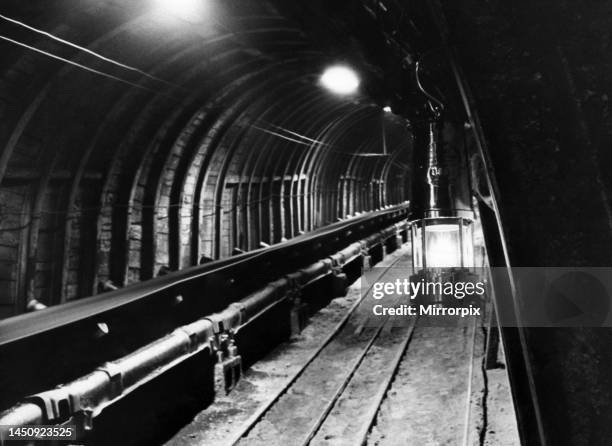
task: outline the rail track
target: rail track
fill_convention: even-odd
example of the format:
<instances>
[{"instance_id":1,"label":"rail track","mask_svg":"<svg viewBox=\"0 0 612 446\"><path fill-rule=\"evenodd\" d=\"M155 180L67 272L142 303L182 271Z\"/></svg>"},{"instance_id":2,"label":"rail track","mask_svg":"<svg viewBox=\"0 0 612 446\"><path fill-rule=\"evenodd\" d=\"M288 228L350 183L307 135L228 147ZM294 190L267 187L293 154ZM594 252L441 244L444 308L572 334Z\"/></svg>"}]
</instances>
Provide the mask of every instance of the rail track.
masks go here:
<instances>
[{"instance_id":1,"label":"rail track","mask_svg":"<svg viewBox=\"0 0 612 446\"><path fill-rule=\"evenodd\" d=\"M356 303L343 320L311 356L300 370L246 421L235 435L224 444L231 445L350 445L375 444L472 444L477 435L472 413L473 395L472 386L474 370L476 336L478 332L476 319L470 320L469 327L431 327L422 319L411 318L408 324L399 322L391 317L381 317L375 325L367 317L371 307L362 299ZM445 349L461 352L458 376L437 384L438 389L428 396L439 404L445 400L439 394L453 394L452 401L462 407L460 417L454 409L452 418L439 415L449 423L448 429L433 441L428 441L426 429L437 430L435 418L440 411L429 408L427 413L435 419L417 421L420 425L406 430L407 425L416 423L410 408L418 408L420 401L405 401L406 393L415 396L415 389L397 376L409 363L412 371L417 374L430 373L427 369L413 363L421 358L434 356L422 344L427 343L432 334L441 340L440 352L444 357ZM383 273L373 280L395 280L394 273L409 270L409 261L404 257L397 260ZM390 409L401 400L405 410L401 412ZM390 430L391 436L380 430L381 425ZM419 335L417 345L412 345L415 334ZM407 431L411 432L412 438L401 435ZM431 375L440 374L439 369Z\"/></svg>"}]
</instances>

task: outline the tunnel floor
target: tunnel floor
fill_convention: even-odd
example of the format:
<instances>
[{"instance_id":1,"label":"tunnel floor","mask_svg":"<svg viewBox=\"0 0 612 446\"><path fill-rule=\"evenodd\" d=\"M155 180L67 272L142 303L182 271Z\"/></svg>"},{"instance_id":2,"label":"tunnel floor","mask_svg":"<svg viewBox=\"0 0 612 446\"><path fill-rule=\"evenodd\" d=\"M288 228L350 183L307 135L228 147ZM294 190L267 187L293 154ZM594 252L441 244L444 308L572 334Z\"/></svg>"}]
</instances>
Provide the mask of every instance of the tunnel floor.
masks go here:
<instances>
[{"instance_id":1,"label":"tunnel floor","mask_svg":"<svg viewBox=\"0 0 612 446\"><path fill-rule=\"evenodd\" d=\"M413 325L372 327L367 323L369 307L359 303L363 284L381 279L380 267L402 266L410 261L405 247L388 256L349 288L347 296L336 299L312 317L303 331L278 347L247 370L237 385L229 394L219 391L213 404L198 414L167 442L166 446L207 445L292 445L296 444L331 445L373 444L378 445L520 445L503 355L499 354L499 367L491 370L484 369L484 332L481 321L458 327L431 327L418 321ZM387 269L382 275L393 275L393 269ZM344 318L346 323L338 329Z\"/></svg>"}]
</instances>

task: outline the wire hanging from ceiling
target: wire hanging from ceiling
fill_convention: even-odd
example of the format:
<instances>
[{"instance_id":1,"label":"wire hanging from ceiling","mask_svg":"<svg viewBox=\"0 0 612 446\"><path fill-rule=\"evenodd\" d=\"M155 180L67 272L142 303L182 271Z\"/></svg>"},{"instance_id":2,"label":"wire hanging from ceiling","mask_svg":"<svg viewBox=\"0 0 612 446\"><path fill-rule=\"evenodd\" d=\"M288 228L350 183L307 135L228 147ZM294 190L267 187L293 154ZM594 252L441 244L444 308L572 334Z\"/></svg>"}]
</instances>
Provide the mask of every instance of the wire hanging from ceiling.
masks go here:
<instances>
[{"instance_id":1,"label":"wire hanging from ceiling","mask_svg":"<svg viewBox=\"0 0 612 446\"><path fill-rule=\"evenodd\" d=\"M425 89L422 83L419 75L420 67L420 61L417 60L415 64L415 74L416 82L418 87L421 91L429 100L429 105L433 113L439 115L445 109L445 105L442 101L431 94Z\"/></svg>"},{"instance_id":2,"label":"wire hanging from ceiling","mask_svg":"<svg viewBox=\"0 0 612 446\"><path fill-rule=\"evenodd\" d=\"M127 70L135 72L145 77L158 82L164 83L164 84L177 87L177 85L160 78L152 75L144 71L129 65L120 62L102 55L96 52L82 46L61 38L50 33L4 15L0 14L0 19L4 20L49 38L55 41L71 47L78 50L86 53L101 60Z\"/></svg>"},{"instance_id":3,"label":"wire hanging from ceiling","mask_svg":"<svg viewBox=\"0 0 612 446\"><path fill-rule=\"evenodd\" d=\"M38 53L74 66L93 73L137 88L151 92L157 92L156 90L119 77L78 63L54 54L29 45L2 35L0 35L0 39L14 44Z\"/></svg>"},{"instance_id":4,"label":"wire hanging from ceiling","mask_svg":"<svg viewBox=\"0 0 612 446\"><path fill-rule=\"evenodd\" d=\"M310 147L315 144L325 147L327 151L347 156L369 158L390 158L392 154L388 153L358 153L345 150L336 150L333 148L340 149L345 149L342 147L316 140L287 129L281 126L266 122L266 125L288 133L295 136L295 137L286 136L279 132L252 124L251 127L262 132L302 145ZM397 167L404 169L409 167L394 160L389 161ZM266 121L258 120L260 122L264 122ZM302 140L294 138L302 138Z\"/></svg>"}]
</instances>

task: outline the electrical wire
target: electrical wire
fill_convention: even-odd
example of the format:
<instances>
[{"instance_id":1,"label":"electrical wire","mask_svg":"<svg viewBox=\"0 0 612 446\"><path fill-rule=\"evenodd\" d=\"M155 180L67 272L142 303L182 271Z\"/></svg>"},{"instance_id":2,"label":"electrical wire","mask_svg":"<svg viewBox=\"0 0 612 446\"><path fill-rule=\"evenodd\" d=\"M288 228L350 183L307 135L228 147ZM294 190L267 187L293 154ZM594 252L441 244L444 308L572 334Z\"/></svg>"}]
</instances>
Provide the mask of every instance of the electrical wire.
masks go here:
<instances>
[{"instance_id":1,"label":"electrical wire","mask_svg":"<svg viewBox=\"0 0 612 446\"><path fill-rule=\"evenodd\" d=\"M114 60L69 41L6 16L0 14L0 18L14 24L86 53L106 62L130 71L136 72L149 79L179 88L177 85L151 75L141 70ZM35 52L109 79L113 80L147 91L156 93L158 91L145 86L73 61L0 34L0 39ZM295 137L293 138L271 130L254 125L254 128L295 143L310 146L315 143L325 147L336 147L330 144L310 138L282 127L271 124L275 128L279 129ZM328 149L329 151L350 156L372 157L377 156L390 156L386 153L357 153ZM237 207L247 206L277 197L282 198L294 198L294 194L286 196L271 196L250 202L237 204L230 210L221 212L226 213L232 212ZM109 210L107 207L95 207L77 209L76 212ZM31 226L32 220L23 225L11 228L0 228L0 230L20 230ZM70 211L41 211L40 214L70 214ZM131 208L136 206L130 205L114 205L110 208ZM154 205L141 205L140 208L161 208ZM169 205L162 208L167 209L181 205ZM7 213L15 215L30 215L26 213ZM204 217L217 215L217 212L203 216ZM394 162L398 167L405 167ZM302 196L311 194L300 194Z\"/></svg>"},{"instance_id":2,"label":"electrical wire","mask_svg":"<svg viewBox=\"0 0 612 446\"><path fill-rule=\"evenodd\" d=\"M7 21L49 38L63 44L88 54L99 59L117 66L137 73L152 80L163 83L170 86L178 87L177 85L152 75L139 69L104 56L98 53L59 37L47 32L31 26L25 23L0 14L0 19Z\"/></svg>"},{"instance_id":3,"label":"electrical wire","mask_svg":"<svg viewBox=\"0 0 612 446\"><path fill-rule=\"evenodd\" d=\"M94 69L54 54L29 45L2 35L0 35L0 39L14 44L46 56L69 64L101 76L147 91L156 93L158 91L147 87L107 73L99 70Z\"/></svg>"},{"instance_id":4,"label":"electrical wire","mask_svg":"<svg viewBox=\"0 0 612 446\"><path fill-rule=\"evenodd\" d=\"M76 44L34 27L22 22L0 14L0 19L4 20L50 38L56 41L89 54L104 61L108 62L125 69L136 72L150 79L158 81L171 86L179 88L179 86L151 75L141 70L114 60ZM54 59L61 61L82 69L107 78L150 92L157 92L155 90L119 77L87 66L70 60L47 51L45 51L17 40L1 35L1 39ZM271 125L303 140L308 141L308 143L286 136L268 129L263 128L253 125L253 127L260 130L281 138L300 144L309 146L313 143L323 146L332 146L328 144L305 136L282 127ZM372 157L375 156L387 156L386 153L379 154L369 153L358 153L330 150L333 152L354 156Z\"/></svg>"},{"instance_id":5,"label":"electrical wire","mask_svg":"<svg viewBox=\"0 0 612 446\"><path fill-rule=\"evenodd\" d=\"M170 209L184 206L179 203L176 203L163 206L153 205L116 204L109 206L104 206L84 207L71 210L53 211L48 211L42 210L38 212L37 217L20 226L0 228L0 231L13 231L26 229L31 226L34 220L40 219L40 215L67 215L68 218L74 218L78 217L78 213L89 212L108 212L117 209ZM251 206L273 198L291 198L309 196L314 193L306 193L304 194L292 194L286 195L272 194L260 199L237 203L229 209L224 209L220 206L214 205L221 210L203 215L200 218L205 218L215 216L219 214L229 214L239 207L246 207ZM269 125L309 141L308 143L297 139L288 137L272 130L254 125L252 127L259 130L298 144L310 146L314 143L330 147L334 147L333 145L321 142L284 128L270 123ZM327 149L329 151L349 156L378 157L389 157L391 154L373 153L356 153ZM25 216L31 214L26 212L9 212L1 211L2 215L10 215ZM402 169L409 169L407 166L392 160L391 164ZM323 194L331 194L338 191L331 190L329 191L323 191ZM158 218L169 218L169 216L158 216ZM200 210L204 206L197 206Z\"/></svg>"},{"instance_id":6,"label":"electrical wire","mask_svg":"<svg viewBox=\"0 0 612 446\"><path fill-rule=\"evenodd\" d=\"M75 209L71 211L39 211L35 217L31 217L27 222L20 226L8 227L0 227L0 232L17 231L27 229L31 227L35 221L40 221L42 214L61 215L66 215L68 219L78 218L80 213L91 211L105 212L112 211L117 208L143 209L144 208L165 209L182 206L182 204L171 204L166 206L152 205L124 205L116 204L111 206L101 206L81 208ZM283 195L279 194L271 194L259 199L246 202L238 202L226 210L222 206L214 205L220 210L199 216L201 218L208 218L217 216L230 214L234 212L239 208L244 208L265 202L274 198L287 199L307 197L318 194L327 195L332 195L339 192L334 189L322 189L315 192ZM30 215L29 213L21 212L2 212L3 215L16 215L21 216ZM169 215L155 217L158 220L170 219ZM194 213L180 215L183 217L193 218ZM205 206L196 206L197 208L201 209Z\"/></svg>"},{"instance_id":7,"label":"electrical wire","mask_svg":"<svg viewBox=\"0 0 612 446\"><path fill-rule=\"evenodd\" d=\"M342 150L335 150L331 147L335 147L339 149L344 149L341 147L310 138L276 125L271 124L274 127L295 136L304 139L302 140L298 140L275 131L252 124L251 127L261 131L301 145L304 145L309 147L315 144L325 147L327 151L348 156L365 157L387 157L391 155L387 153L359 153Z\"/></svg>"},{"instance_id":8,"label":"electrical wire","mask_svg":"<svg viewBox=\"0 0 612 446\"><path fill-rule=\"evenodd\" d=\"M306 136L290 130L284 127L280 126L270 123L266 123L268 126L273 127L280 130L302 139L311 143L316 143L316 144L328 146L329 144L323 142L319 140L313 139Z\"/></svg>"},{"instance_id":9,"label":"electrical wire","mask_svg":"<svg viewBox=\"0 0 612 446\"><path fill-rule=\"evenodd\" d=\"M262 122L269 128L264 128L251 124L252 127L265 132L302 145L310 146L313 144L317 144L324 147L334 147L342 149L342 147L311 138L288 129L263 120L258 120L255 122ZM363 156L367 157L382 156L388 156L384 131L384 120L383 123L383 153L358 153L346 151L340 151L329 149L329 151L336 153L340 153L352 156ZM268 129L271 127L280 130L303 140L304 141L299 141Z\"/></svg>"},{"instance_id":10,"label":"electrical wire","mask_svg":"<svg viewBox=\"0 0 612 446\"><path fill-rule=\"evenodd\" d=\"M420 61L417 60L415 64L415 74L416 82L418 87L425 96L431 101L429 105L434 113L438 114L445 109L445 105L442 101L431 94L425 89L421 82L419 74L420 65ZM436 109L431 102L436 103L440 110L436 110Z\"/></svg>"},{"instance_id":11,"label":"electrical wire","mask_svg":"<svg viewBox=\"0 0 612 446\"><path fill-rule=\"evenodd\" d=\"M40 220L41 215L65 215L70 219L78 217L80 213L92 211L103 212L113 211L117 209L143 209L152 208L156 210L174 208L184 206L181 204L172 204L164 206L154 205L129 205L115 204L110 206L101 206L77 208L70 211L66 210L60 211L46 211L42 210L38 212L37 216L30 218L30 220L22 225L11 227L0 227L0 232L5 231L13 231L22 230L30 227L35 221ZM205 218L229 214L233 212L238 208L250 207L257 204L276 198L288 199L306 197L321 193L324 195L328 195L338 192L334 190L319 190L321 191L309 193L280 195L282 194L270 194L262 198L245 202L241 201L226 209L217 205L211 206L220 209L214 212L208 213L200 216L200 218ZM26 212L4 212L3 210L2 215L26 216L31 214ZM170 219L169 215L157 216L157 220ZM200 206L188 206L188 208L192 208L196 207L200 210L208 206L198 205ZM195 215L191 214L183 214L184 217L192 217Z\"/></svg>"},{"instance_id":12,"label":"electrical wire","mask_svg":"<svg viewBox=\"0 0 612 446\"><path fill-rule=\"evenodd\" d=\"M311 143L293 138L289 137L277 132L252 124L251 123L251 127L255 129L259 130L265 133L293 142L301 145L310 146L313 144Z\"/></svg>"}]
</instances>

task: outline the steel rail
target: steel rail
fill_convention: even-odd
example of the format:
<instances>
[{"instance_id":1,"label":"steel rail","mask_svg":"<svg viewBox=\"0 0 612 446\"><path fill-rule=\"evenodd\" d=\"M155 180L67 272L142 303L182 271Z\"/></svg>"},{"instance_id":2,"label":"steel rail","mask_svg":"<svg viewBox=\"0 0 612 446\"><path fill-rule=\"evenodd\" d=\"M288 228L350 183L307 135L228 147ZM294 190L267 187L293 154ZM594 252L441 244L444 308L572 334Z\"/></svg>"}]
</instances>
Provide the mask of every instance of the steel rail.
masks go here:
<instances>
[{"instance_id":1,"label":"steel rail","mask_svg":"<svg viewBox=\"0 0 612 446\"><path fill-rule=\"evenodd\" d=\"M472 322L472 331L470 345L469 361L470 361L468 368L468 384L467 389L466 410L463 435L462 446L468 446L475 443L471 440L470 432L471 413L472 401L472 392L474 373L474 365L476 341L476 334L477 330L476 323L476 318Z\"/></svg>"},{"instance_id":2,"label":"steel rail","mask_svg":"<svg viewBox=\"0 0 612 446\"><path fill-rule=\"evenodd\" d=\"M353 445L365 445L369 434L375 422L381 406L389 390L403 360L416 328L417 318L413 318L397 351L391 361L385 375L381 381L382 385L372 397L371 404L364 419L369 420L355 433ZM362 365L369 352L391 318L387 316L375 330L360 353L350 365L348 372L303 439L298 442L303 446L308 446L316 436L338 402L343 396ZM247 421L239 434L233 436L227 444L233 446L239 445L265 416L269 410L292 386L327 345L338 333L345 324L353 312L362 302L367 292L361 296L360 300L353 305L349 312L318 349L282 389L255 414ZM470 325L468 339L469 351L468 356L469 366L468 364L464 426L462 433L462 444L468 444L469 438L469 424L471 420L471 407L472 385L474 374L474 364L477 322L475 318ZM398 259L386 269L392 268L400 259ZM385 275L386 271L378 275L378 279Z\"/></svg>"},{"instance_id":3,"label":"steel rail","mask_svg":"<svg viewBox=\"0 0 612 446\"><path fill-rule=\"evenodd\" d=\"M383 385L373 397L370 411L367 417L368 421L363 426L355 436L356 440L353 444L361 446L366 445L368 436L376 420L379 410L404 358L414 332L418 318L414 318L397 353L391 362L388 372L383 381ZM473 319L470 328L471 333L468 337L468 342L469 348L468 359L469 363L468 367L466 393L466 411L464 421L464 428L462 434L462 445L465 446L469 444L470 436L469 424L471 420L471 407L472 385L474 374L474 370L473 366L475 353L476 333L477 319ZM304 443L304 446L308 445L309 441ZM308 438L313 440L314 435Z\"/></svg>"},{"instance_id":4,"label":"steel rail","mask_svg":"<svg viewBox=\"0 0 612 446\"><path fill-rule=\"evenodd\" d=\"M378 413L388 391L399 369L399 367L407 350L413 335L416 326L417 318L413 318L407 333L396 355L390 365L389 371L384 380L379 392L374 397L374 402L371 410L367 417L368 421L356 436L359 439L357 444L361 446L366 444L368 435L370 432L376 420Z\"/></svg>"},{"instance_id":5,"label":"steel rail","mask_svg":"<svg viewBox=\"0 0 612 446\"><path fill-rule=\"evenodd\" d=\"M352 306L340 321L336 325L331 332L311 355L300 369L283 386L266 404L262 406L246 421L238 434L234 435L228 444L232 446L236 446L243 438L247 436L256 425L266 414L273 405L276 404L279 400L303 374L305 371L331 342L347 323L352 315L361 304L367 294L371 291L373 284L381 278L387 272L383 270L376 278L368 288ZM392 267L402 259L396 259L388 268Z\"/></svg>"},{"instance_id":6,"label":"steel rail","mask_svg":"<svg viewBox=\"0 0 612 446\"><path fill-rule=\"evenodd\" d=\"M367 438L376 420L381 405L396 375L413 335L416 325L417 320L413 319L409 331L404 340L398 352L391 363L390 370L384 381L384 385L374 397L374 404L372 404L372 410L368 417L369 423L365 424L356 437L360 439L354 444L362 446L367 444ZM462 445L467 446L469 437L469 424L470 420L472 384L473 378L473 365L475 352L476 332L476 318L472 323L472 334L469 341L470 347L469 359L470 363L468 370L468 379L465 424L464 422L463 440Z\"/></svg>"},{"instance_id":7,"label":"steel rail","mask_svg":"<svg viewBox=\"0 0 612 446\"><path fill-rule=\"evenodd\" d=\"M365 358L374 344L378 339L389 321L392 320L390 316L385 316L380 325L376 330L357 359L352 365L349 374L345 377L343 382L338 388L331 399L327 403L322 413L320 414L315 423L310 429L305 439L301 442L302 446L308 446L319 430L340 398L351 382L353 378L363 363ZM406 337L406 347L409 339L412 337L413 324ZM396 357L398 366L402 357L402 353ZM374 414L374 417L378 411L379 403ZM395 371L395 367L392 367L393 371ZM382 402L382 397L380 401Z\"/></svg>"},{"instance_id":8,"label":"steel rail","mask_svg":"<svg viewBox=\"0 0 612 446\"><path fill-rule=\"evenodd\" d=\"M334 329L300 369L282 388L279 392L255 413L244 425L239 433L233 436L227 444L233 446L239 445L265 416L267 413L294 384L309 366L338 334L350 318L353 313L363 302L366 295L371 291L373 284L382 277L402 259L398 258L381 273L377 277L343 318ZM391 318L387 315L380 323L359 354L351 364L348 372L309 430L304 439L299 441L301 445L307 446L315 437L338 401L342 397L370 351ZM388 373L382 388L375 396L375 404L368 417L369 423L365 425L365 430L358 433L357 438L363 438L362 445L365 440L378 412L380 406L397 370L410 341L416 324L416 320L412 320L405 337L391 363L390 373Z\"/></svg>"},{"instance_id":9,"label":"steel rail","mask_svg":"<svg viewBox=\"0 0 612 446\"><path fill-rule=\"evenodd\" d=\"M369 352L371 348L379 337L389 318L388 315L385 320L377 329L364 348L361 353L351 365L349 373L338 387L331 398L327 403L323 411L317 418L304 439L299 443L303 446L308 446L333 408L340 397L346 389Z\"/></svg>"}]
</instances>

